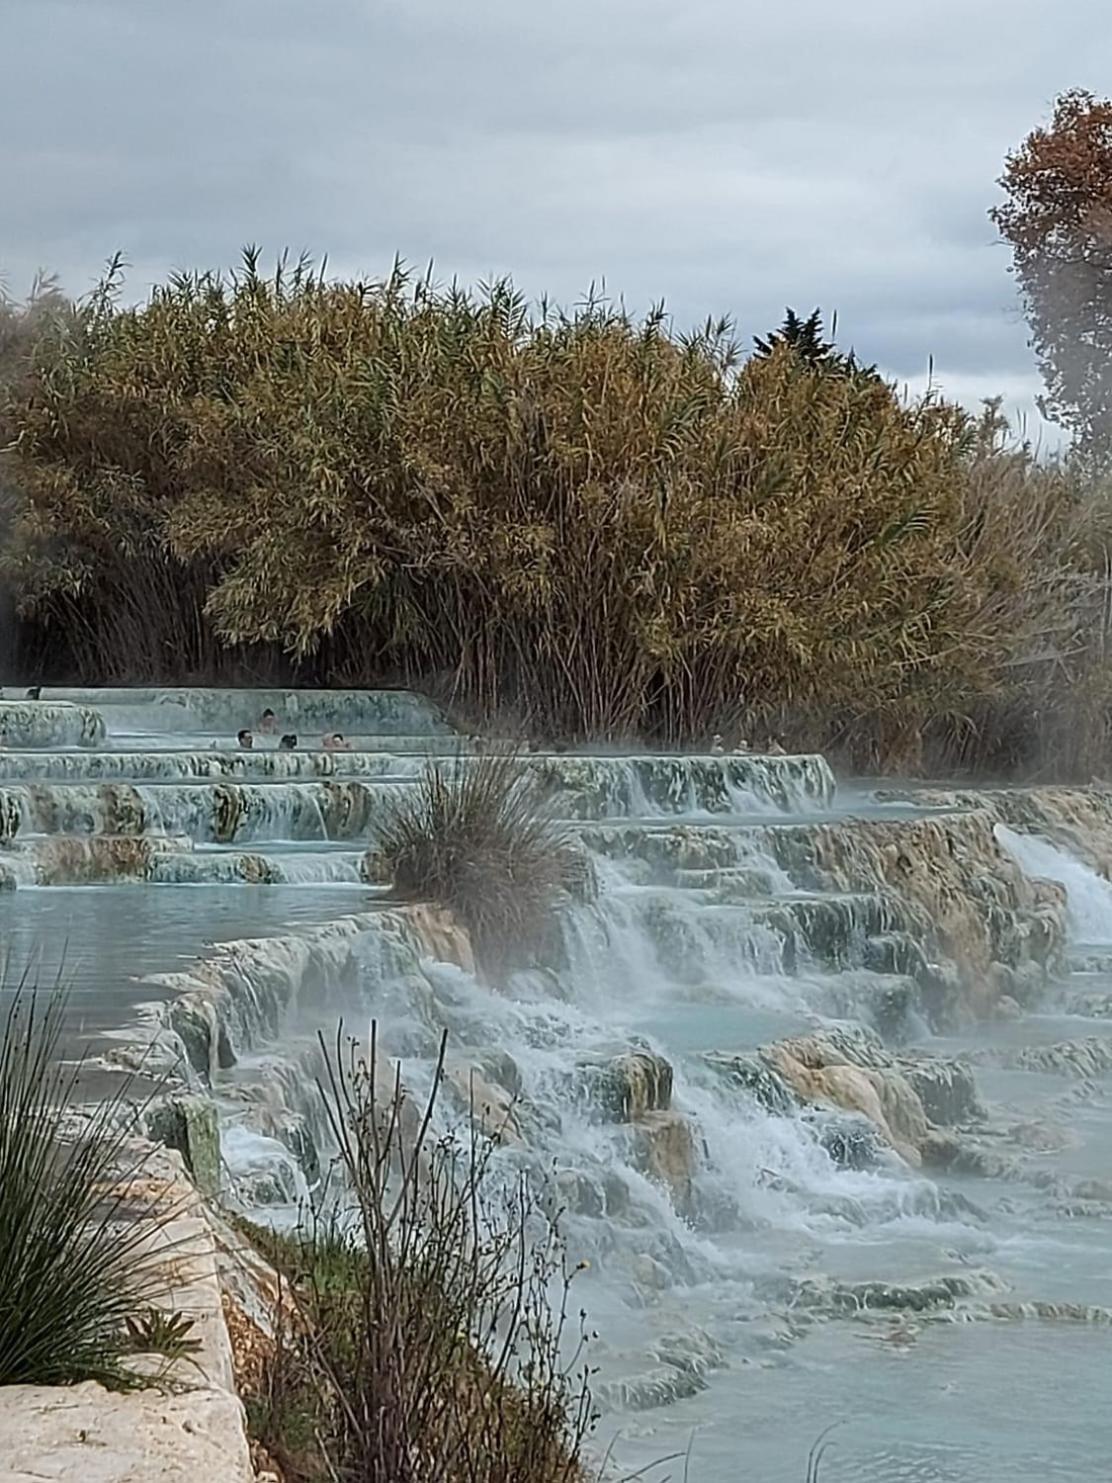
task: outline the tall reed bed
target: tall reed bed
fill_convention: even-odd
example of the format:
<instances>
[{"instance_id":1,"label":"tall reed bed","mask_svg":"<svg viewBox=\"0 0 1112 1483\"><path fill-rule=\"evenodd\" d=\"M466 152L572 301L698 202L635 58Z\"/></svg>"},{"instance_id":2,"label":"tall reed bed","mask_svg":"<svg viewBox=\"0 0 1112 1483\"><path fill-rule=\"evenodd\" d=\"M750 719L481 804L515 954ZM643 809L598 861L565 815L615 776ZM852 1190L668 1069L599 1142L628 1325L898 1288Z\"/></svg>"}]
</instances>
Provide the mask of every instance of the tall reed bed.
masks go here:
<instances>
[{"instance_id":1,"label":"tall reed bed","mask_svg":"<svg viewBox=\"0 0 1112 1483\"><path fill-rule=\"evenodd\" d=\"M177 274L138 308L120 307L115 273L79 311L53 318L37 341L33 370L8 400L9 478L20 490L3 567L26 616L67 636L87 673L148 678L268 665L323 682L374 683L386 678L433 687L481 715L512 713L535 734L692 744L723 730L789 727L798 742L837 746L862 765L913 764L920 752L986 767L1055 743L1041 716L1081 692L1067 731L1085 757L1103 753L1109 547L1106 504L1067 467L1010 445L993 407L979 420L936 396L904 400L873 371L831 350L811 320L745 358L726 321L677 334L661 310L638 319L607 301L531 309L508 281L468 292L396 269L382 282L331 281L305 261L264 274L253 250L234 274Z\"/></svg>"}]
</instances>

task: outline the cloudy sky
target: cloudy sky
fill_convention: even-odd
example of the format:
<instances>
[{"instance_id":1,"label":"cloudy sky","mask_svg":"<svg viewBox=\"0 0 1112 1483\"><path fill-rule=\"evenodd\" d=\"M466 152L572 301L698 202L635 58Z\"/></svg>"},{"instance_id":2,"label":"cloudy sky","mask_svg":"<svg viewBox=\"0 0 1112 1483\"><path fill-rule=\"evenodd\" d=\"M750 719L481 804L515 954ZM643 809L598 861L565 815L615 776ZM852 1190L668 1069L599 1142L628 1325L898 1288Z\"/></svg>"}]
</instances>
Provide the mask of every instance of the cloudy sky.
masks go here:
<instances>
[{"instance_id":1,"label":"cloudy sky","mask_svg":"<svg viewBox=\"0 0 1112 1483\"><path fill-rule=\"evenodd\" d=\"M1003 249L986 217L1004 155L1071 85L1107 91L1112 73L1112 31L1101 0L938 0L914 6L902 0L409 0L0 0L0 41L5 63L0 99L0 270L16 292L44 265L81 292L116 248L129 260L132 297L172 267L229 265L245 242L327 253L335 272L382 273L395 253L469 280L510 271L527 292L572 301L597 279L637 309L663 297L681 325L727 311L746 337L778 321L785 305L838 311L840 338L913 387L922 384L932 355L938 383L968 401L999 391L1031 417L1038 383Z\"/></svg>"}]
</instances>

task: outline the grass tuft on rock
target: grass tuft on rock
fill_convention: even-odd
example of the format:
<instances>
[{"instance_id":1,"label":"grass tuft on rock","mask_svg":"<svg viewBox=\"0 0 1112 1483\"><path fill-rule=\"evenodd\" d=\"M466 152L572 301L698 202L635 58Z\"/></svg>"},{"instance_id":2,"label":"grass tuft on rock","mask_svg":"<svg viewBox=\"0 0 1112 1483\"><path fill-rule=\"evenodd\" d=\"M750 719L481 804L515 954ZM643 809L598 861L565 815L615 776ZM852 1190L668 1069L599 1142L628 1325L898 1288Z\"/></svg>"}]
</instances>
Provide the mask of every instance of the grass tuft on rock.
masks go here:
<instances>
[{"instance_id":1,"label":"grass tuft on rock","mask_svg":"<svg viewBox=\"0 0 1112 1483\"><path fill-rule=\"evenodd\" d=\"M53 1385L92 1379L116 1388L134 1383L125 1363L135 1344L127 1323L147 1310L159 1287L150 1242L151 1224L129 1208L129 1184L139 1173L144 1155L134 1145L144 1105L135 1099L135 1078L125 1077L109 1095L85 1103L85 1064L62 1059L62 1029L67 997L61 987L39 989L25 973L11 988L5 988L6 969L0 964L0 1168L0 1384Z\"/></svg>"},{"instance_id":2,"label":"grass tuft on rock","mask_svg":"<svg viewBox=\"0 0 1112 1483\"><path fill-rule=\"evenodd\" d=\"M556 903L565 891L579 888L580 862L563 825L556 819L544 787L514 751L497 751L470 758L460 756L448 763L429 761L422 779L395 802L379 831L379 861L397 894L407 900L434 902L452 911L469 932L478 963L494 978L530 962L542 940Z\"/></svg>"}]
</instances>

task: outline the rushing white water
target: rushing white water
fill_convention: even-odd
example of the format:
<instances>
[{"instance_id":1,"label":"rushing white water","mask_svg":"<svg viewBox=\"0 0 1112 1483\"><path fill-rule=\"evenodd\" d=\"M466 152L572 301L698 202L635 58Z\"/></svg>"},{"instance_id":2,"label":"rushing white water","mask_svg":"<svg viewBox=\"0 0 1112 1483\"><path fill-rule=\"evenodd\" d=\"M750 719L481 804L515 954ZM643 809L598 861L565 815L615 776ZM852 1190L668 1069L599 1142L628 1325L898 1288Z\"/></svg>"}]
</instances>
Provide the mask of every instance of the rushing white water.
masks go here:
<instances>
[{"instance_id":1,"label":"rushing white water","mask_svg":"<svg viewBox=\"0 0 1112 1483\"><path fill-rule=\"evenodd\" d=\"M533 755L526 763L544 777L593 865L598 895L564 909L545 964L498 990L433 952L434 942L363 880L377 812L420 772L421 754L457 750L440 717L414 697L240 692L69 692L47 699L104 712L108 742L0 750L0 876L20 888L0 900L0 934L18 947L72 941L81 1027L114 1037L140 1001L190 1065L194 1089L218 1098L228 1197L276 1224L295 1220L329 1153L318 1093L316 1033L378 1025L379 1042L418 1096L428 1085L441 1033L448 1031L448 1069L436 1116L455 1127L473 1107L505 1136L494 1170L526 1171L563 1216L572 1257L590 1262L575 1288L601 1338L593 1350L604 1443L630 1471L690 1445L692 1483L732 1483L738 1475L799 1483L811 1441L828 1423L849 1420L823 1482L1004 1483L1101 1477L1112 1441L1100 1432L1108 1337L1096 1324L1018 1325L988 1314L988 1300L1112 1305L1106 1242L1112 1109L1093 1083L1061 1081L994 1053L1066 1033L1045 1017L1007 1027L1008 1040L986 1048L984 1032L941 1048L975 1055L978 1086L992 1106L991 1162L954 1174L910 1168L860 1116L790 1096L758 1049L802 1032L854 1022L882 1032L864 1042L882 1059L912 1038L932 1050L925 991L947 981L947 965L928 960L925 928L895 901L885 878L849 881L837 892L810 878L783 841L861 827L835 806L831 773L821 758ZM1078 942L1112 944L1112 887L1046 841L1001 831L998 838L1028 874L1063 881ZM376 735L374 746L347 755L208 747L269 705L302 724ZM815 1298L836 1283L915 1284L942 1276L965 1287L962 1302L887 1317L854 1289L834 1309ZM1029 925L989 891L981 905L1020 952ZM911 806L875 812L897 824Z\"/></svg>"},{"instance_id":2,"label":"rushing white water","mask_svg":"<svg viewBox=\"0 0 1112 1483\"><path fill-rule=\"evenodd\" d=\"M1083 863L1041 836L1021 833L999 824L995 829L999 840L1029 875L1055 881L1065 887L1072 930L1077 941L1087 945L1112 945L1112 885Z\"/></svg>"},{"instance_id":3,"label":"rushing white water","mask_svg":"<svg viewBox=\"0 0 1112 1483\"><path fill-rule=\"evenodd\" d=\"M231 1197L248 1209L262 1207L290 1210L291 1214L309 1207L312 1195L301 1165L280 1139L254 1131L243 1123L228 1120L221 1130L221 1154L232 1181Z\"/></svg>"},{"instance_id":4,"label":"rushing white water","mask_svg":"<svg viewBox=\"0 0 1112 1483\"><path fill-rule=\"evenodd\" d=\"M724 1416L744 1411L771 1322L760 1284L830 1272L851 1276L930 1276L939 1265L1006 1261L1011 1235L992 1229L966 1200L887 1156L863 1169L846 1168L827 1152L825 1115L770 1110L704 1057L703 1050L741 1050L810 1022L829 985L824 979L769 971L761 941L706 933L698 892L624 886L613 866L598 903L569 912L558 981L524 974L507 993L494 993L468 972L421 955L420 945L390 912L369 921L350 940L351 968L328 971L334 994L321 1018L375 1016L381 1042L400 1057L414 1088L425 1087L439 1030L450 1030L449 1080L441 1116L460 1116L470 1072L513 1086L515 1139L500 1158L553 1179L574 1258L591 1264L577 1291L605 1338L597 1357L605 1433L622 1432L618 1455L629 1463L647 1461L695 1425L709 1438L700 1477L722 1483L733 1476L724 1458L710 1461ZM633 1049L669 1059L675 1076L667 1107L624 1123L602 1113L590 1077ZM267 1171L264 1145L249 1139L224 1145L238 1188L279 1186L279 1170ZM816 1425L832 1420L822 1384L794 1366L779 1370L779 1384L814 1397ZM320 973L300 958L283 963L284 994L303 1005L311 983L320 994ZM800 1453L780 1453L780 1471L758 1438L752 1445L767 1477L794 1478ZM643 921L671 897L672 919L664 934L647 931ZM682 980L659 946L682 937ZM700 1376L695 1386L678 1355L696 1356ZM651 1127L664 1156L655 1163L642 1128ZM1036 1239L1022 1244L1046 1258L1050 1247ZM262 943L255 958L260 972L270 953ZM716 1397L712 1413L700 1409L702 1395ZM293 1218L288 1204L279 1204L276 1219ZM859 1347L847 1333L844 1358Z\"/></svg>"}]
</instances>

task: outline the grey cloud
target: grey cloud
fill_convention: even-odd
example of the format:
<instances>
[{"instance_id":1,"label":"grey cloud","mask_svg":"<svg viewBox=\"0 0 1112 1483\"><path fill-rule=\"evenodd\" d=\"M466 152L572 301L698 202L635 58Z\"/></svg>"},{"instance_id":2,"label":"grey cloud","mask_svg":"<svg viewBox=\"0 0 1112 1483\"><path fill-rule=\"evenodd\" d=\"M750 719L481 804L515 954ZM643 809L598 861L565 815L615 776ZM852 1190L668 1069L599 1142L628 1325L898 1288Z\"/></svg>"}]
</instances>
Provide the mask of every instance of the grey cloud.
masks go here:
<instances>
[{"instance_id":1,"label":"grey cloud","mask_svg":"<svg viewBox=\"0 0 1112 1483\"><path fill-rule=\"evenodd\" d=\"M1096 0L1067 0L1049 11L1040 0L943 0L915 9L878 0L747 3L742 0L568 0L556 7L519 0L193 0L187 7L149 0L0 0L0 30L8 63L0 110L6 148L0 160L0 265L16 287L44 264L81 289L117 246L130 257L135 295L172 266L230 264L244 241L327 252L336 271L383 272L396 251L466 280L511 271L527 292L571 300L601 277L635 309L663 296L681 324L729 311L746 337L776 322L786 303L837 309L844 338L901 379L921 377L932 354L941 380L972 400L994 384L1019 403L1037 386L1006 260L986 217L1004 155L1068 85L1105 86L1112 69L1112 33Z\"/></svg>"}]
</instances>

